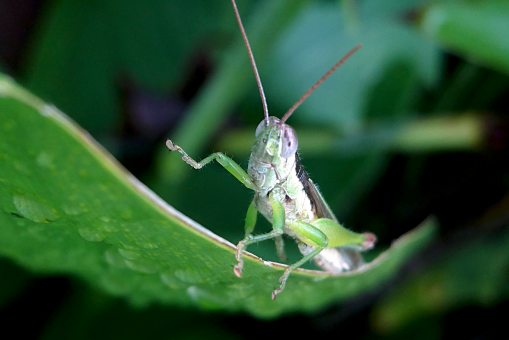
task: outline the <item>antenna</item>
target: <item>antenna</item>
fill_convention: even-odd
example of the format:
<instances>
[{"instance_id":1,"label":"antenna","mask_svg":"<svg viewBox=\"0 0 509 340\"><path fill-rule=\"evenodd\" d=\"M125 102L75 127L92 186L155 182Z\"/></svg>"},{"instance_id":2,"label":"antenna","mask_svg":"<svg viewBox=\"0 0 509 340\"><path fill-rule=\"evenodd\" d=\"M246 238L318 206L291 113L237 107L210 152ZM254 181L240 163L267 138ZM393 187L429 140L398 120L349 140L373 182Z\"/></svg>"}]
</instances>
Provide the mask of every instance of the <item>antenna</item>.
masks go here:
<instances>
[{"instance_id":1,"label":"antenna","mask_svg":"<svg viewBox=\"0 0 509 340\"><path fill-rule=\"evenodd\" d=\"M265 95L263 89L263 88L258 71L250 45L246 34L236 5L235 0L231 0L238 24L246 47L248 52L251 63L255 76L259 90L262 102L265 120L268 122L269 118L268 108Z\"/></svg>"},{"instance_id":2,"label":"antenna","mask_svg":"<svg viewBox=\"0 0 509 340\"><path fill-rule=\"evenodd\" d=\"M280 120L280 124L283 124L290 116L302 103L308 96L340 66L354 53L363 46L359 44L353 48L344 56L326 73L309 89L302 96L284 115Z\"/></svg>"}]
</instances>

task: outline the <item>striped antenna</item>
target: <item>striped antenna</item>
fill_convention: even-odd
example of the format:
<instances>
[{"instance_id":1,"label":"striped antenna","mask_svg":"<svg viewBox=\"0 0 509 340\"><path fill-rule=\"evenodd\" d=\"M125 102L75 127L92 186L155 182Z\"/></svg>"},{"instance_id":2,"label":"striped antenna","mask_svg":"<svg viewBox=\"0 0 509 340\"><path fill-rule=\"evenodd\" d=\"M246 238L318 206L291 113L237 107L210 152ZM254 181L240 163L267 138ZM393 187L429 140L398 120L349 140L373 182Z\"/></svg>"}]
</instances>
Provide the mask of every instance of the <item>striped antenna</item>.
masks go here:
<instances>
[{"instance_id":1,"label":"striped antenna","mask_svg":"<svg viewBox=\"0 0 509 340\"><path fill-rule=\"evenodd\" d=\"M354 53L361 48L362 44L359 44L352 49L343 57L326 73L308 90L304 94L284 115L281 119L280 122L282 125L290 116L302 103L308 96L340 66Z\"/></svg>"},{"instance_id":2,"label":"striped antenna","mask_svg":"<svg viewBox=\"0 0 509 340\"><path fill-rule=\"evenodd\" d=\"M248 52L251 63L255 76L259 90L262 102L265 120L268 122L269 118L268 108L265 95L263 89L263 88L258 71L254 58L248 39L246 34L236 5L235 0L231 0L238 24L246 47Z\"/></svg>"}]
</instances>

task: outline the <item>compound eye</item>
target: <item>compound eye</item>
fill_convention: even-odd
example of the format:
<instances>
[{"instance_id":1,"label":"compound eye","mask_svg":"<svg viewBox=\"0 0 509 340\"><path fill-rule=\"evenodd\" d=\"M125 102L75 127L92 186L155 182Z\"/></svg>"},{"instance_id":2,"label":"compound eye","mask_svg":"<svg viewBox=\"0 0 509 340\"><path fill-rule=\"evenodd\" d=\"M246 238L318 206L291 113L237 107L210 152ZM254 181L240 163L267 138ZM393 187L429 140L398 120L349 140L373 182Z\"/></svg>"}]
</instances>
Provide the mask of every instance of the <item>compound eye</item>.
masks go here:
<instances>
[{"instance_id":1,"label":"compound eye","mask_svg":"<svg viewBox=\"0 0 509 340\"><path fill-rule=\"evenodd\" d=\"M283 143L282 147L281 156L285 158L289 158L295 154L297 150L298 146L298 140L295 132L293 128L288 125L284 124L282 126L282 143Z\"/></svg>"},{"instance_id":2,"label":"compound eye","mask_svg":"<svg viewBox=\"0 0 509 340\"><path fill-rule=\"evenodd\" d=\"M266 120L262 120L257 127L255 131L255 137L257 137L266 126L267 125L267 121Z\"/></svg>"}]
</instances>

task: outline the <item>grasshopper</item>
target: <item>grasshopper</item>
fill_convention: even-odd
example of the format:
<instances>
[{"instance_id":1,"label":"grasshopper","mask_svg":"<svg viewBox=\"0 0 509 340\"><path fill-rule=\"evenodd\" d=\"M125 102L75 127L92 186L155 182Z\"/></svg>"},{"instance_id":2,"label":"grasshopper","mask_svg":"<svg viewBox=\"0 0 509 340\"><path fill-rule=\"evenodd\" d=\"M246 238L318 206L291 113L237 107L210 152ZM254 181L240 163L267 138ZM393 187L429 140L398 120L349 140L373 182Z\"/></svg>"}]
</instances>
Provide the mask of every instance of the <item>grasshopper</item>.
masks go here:
<instances>
[{"instance_id":1,"label":"grasshopper","mask_svg":"<svg viewBox=\"0 0 509 340\"><path fill-rule=\"evenodd\" d=\"M255 141L249 161L247 173L234 161L221 152L213 153L199 162L189 157L182 148L168 139L166 145L170 151L177 151L183 155L182 159L193 168L198 169L215 160L247 187L254 191L254 198L248 209L245 224L245 238L238 243L235 256L238 263L232 267L236 277L242 277L243 261L243 251L250 244L275 238L277 254L281 260L286 260L282 235L287 234L298 243L298 247L303 256L300 260L288 267L279 280L280 286L272 292L272 300L282 291L291 272L306 262L312 259L325 271L333 274L355 269L364 264L360 251L371 249L376 241L376 236L369 232L358 234L343 227L338 221L315 185L304 170L297 152L298 141L294 128L284 123L300 104L327 78L355 52L359 49L360 45L356 46L342 58L301 97L280 119L269 115L265 96L254 58L235 1L231 0L238 24L249 55L263 104L264 118L255 130ZM258 211L272 223L272 231L261 235L252 235L256 222Z\"/></svg>"}]
</instances>

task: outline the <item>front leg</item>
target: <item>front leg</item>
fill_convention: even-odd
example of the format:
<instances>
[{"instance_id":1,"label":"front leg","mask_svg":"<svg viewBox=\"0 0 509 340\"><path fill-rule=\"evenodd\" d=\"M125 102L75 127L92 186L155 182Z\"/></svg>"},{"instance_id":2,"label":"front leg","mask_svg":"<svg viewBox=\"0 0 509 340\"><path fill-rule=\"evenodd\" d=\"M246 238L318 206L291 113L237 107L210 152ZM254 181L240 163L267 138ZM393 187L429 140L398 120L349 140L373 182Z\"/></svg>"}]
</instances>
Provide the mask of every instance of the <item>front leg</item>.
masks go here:
<instances>
[{"instance_id":1,"label":"front leg","mask_svg":"<svg viewBox=\"0 0 509 340\"><path fill-rule=\"evenodd\" d=\"M196 161L189 156L187 154L181 147L175 144L169 139L166 141L166 145L170 151L176 151L182 154L182 158L185 162L191 166L196 169L200 169L207 164L214 160L215 160L225 168L229 172L248 188L253 189L253 185L249 177L245 171L234 161L230 158L222 153L214 153L206 157L206 158L199 162Z\"/></svg>"},{"instance_id":2,"label":"front leg","mask_svg":"<svg viewBox=\"0 0 509 340\"><path fill-rule=\"evenodd\" d=\"M242 276L243 262L243 250L250 244L274 238L280 237L284 233L285 217L285 213L283 205L279 201L274 198L272 192L269 196L269 200L273 211L273 230L268 233L255 236L249 234L237 244L236 259L238 262L233 269L236 276L240 278ZM252 221L253 217L249 215L252 214L250 205L250 209L248 209L248 217L246 217L246 232L254 230L254 224L252 228L248 227L248 220ZM254 207L254 203L250 204Z\"/></svg>"}]
</instances>

